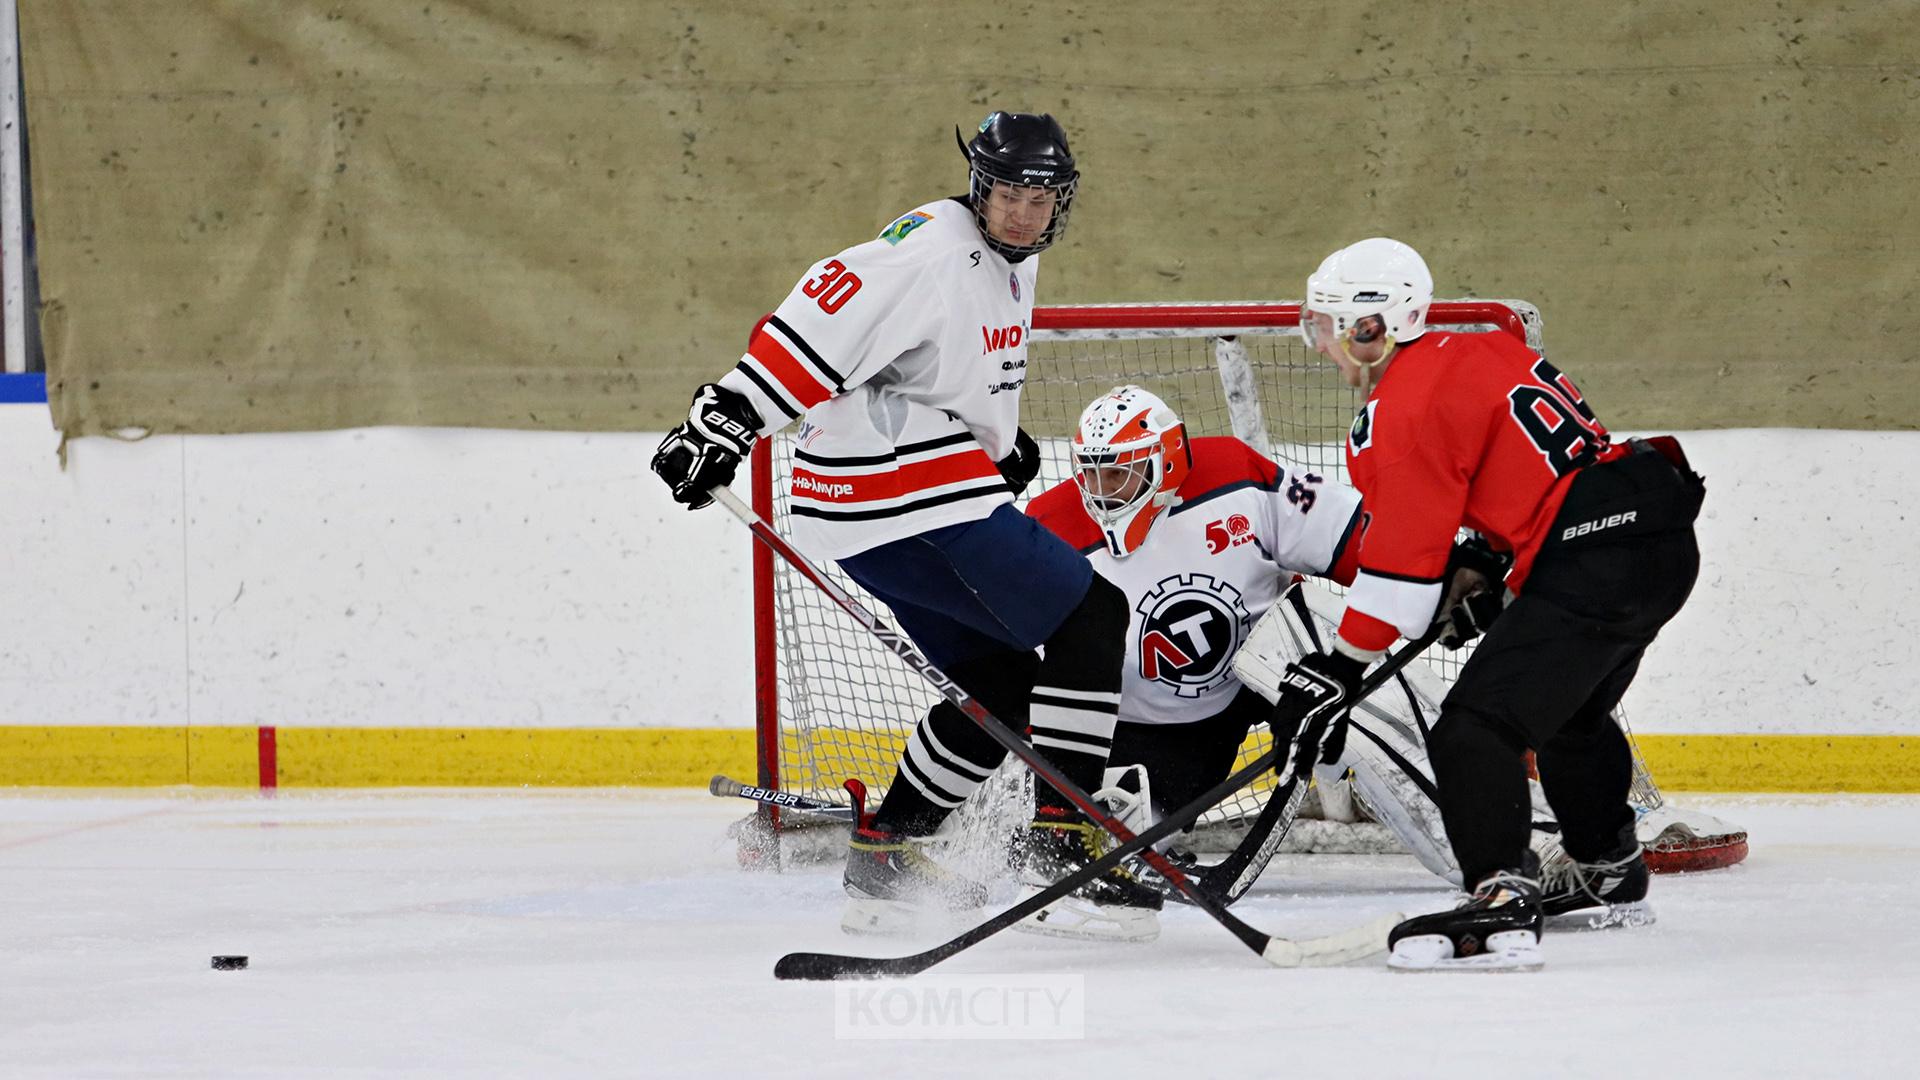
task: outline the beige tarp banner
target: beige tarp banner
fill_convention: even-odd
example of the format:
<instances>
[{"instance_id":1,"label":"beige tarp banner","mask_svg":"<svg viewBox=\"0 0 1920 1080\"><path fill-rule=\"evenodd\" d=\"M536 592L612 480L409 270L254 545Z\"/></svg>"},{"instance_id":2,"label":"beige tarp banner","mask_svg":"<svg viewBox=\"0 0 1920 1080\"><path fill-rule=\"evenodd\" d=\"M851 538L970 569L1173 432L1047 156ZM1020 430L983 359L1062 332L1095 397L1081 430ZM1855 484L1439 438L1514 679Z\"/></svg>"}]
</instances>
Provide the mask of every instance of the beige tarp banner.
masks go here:
<instances>
[{"instance_id":1,"label":"beige tarp banner","mask_svg":"<svg viewBox=\"0 0 1920 1080\"><path fill-rule=\"evenodd\" d=\"M1617 427L1910 427L1920 401L1916 121L1920 121L1920 9L1914 2L1592 3L1588 0L1462 5L1361 2L1159 4L651 2L69 0L21 5L49 375L56 421L70 436L121 430L220 432L411 424L662 430L681 414L693 384L717 375L809 262L872 235L898 212L963 185L951 131L998 105L1055 112L1071 132L1086 176L1071 235L1043 261L1042 303L1295 297L1318 258L1341 243L1382 232L1416 244L1434 266L1442 294L1520 295L1542 306L1550 351Z\"/></svg>"}]
</instances>

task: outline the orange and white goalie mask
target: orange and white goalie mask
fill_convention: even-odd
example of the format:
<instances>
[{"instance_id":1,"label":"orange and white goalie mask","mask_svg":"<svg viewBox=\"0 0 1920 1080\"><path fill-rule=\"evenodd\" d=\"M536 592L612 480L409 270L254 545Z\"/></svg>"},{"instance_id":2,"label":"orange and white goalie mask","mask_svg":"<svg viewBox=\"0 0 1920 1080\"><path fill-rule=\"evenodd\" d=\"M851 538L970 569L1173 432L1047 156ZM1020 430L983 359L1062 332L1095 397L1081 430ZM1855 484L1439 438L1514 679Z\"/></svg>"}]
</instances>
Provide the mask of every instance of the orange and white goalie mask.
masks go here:
<instances>
[{"instance_id":1,"label":"orange and white goalie mask","mask_svg":"<svg viewBox=\"0 0 1920 1080\"><path fill-rule=\"evenodd\" d=\"M1123 557L1142 546L1156 519L1179 502L1178 489L1191 470L1191 450L1184 423L1162 399L1138 386L1121 386L1091 403L1082 413L1071 447L1074 477L1088 514L1100 528L1108 548L1115 557Z\"/></svg>"}]
</instances>

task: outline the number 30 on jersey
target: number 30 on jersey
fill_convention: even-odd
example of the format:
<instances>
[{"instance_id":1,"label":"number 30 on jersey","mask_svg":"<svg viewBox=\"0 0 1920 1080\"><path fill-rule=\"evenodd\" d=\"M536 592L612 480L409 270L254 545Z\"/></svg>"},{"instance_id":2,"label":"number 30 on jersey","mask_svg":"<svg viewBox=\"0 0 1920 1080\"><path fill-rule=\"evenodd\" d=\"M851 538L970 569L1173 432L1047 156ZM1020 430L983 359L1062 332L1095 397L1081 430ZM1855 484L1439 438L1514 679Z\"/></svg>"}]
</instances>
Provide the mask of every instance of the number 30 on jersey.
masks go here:
<instances>
[{"instance_id":1,"label":"number 30 on jersey","mask_svg":"<svg viewBox=\"0 0 1920 1080\"><path fill-rule=\"evenodd\" d=\"M835 259L824 264L821 275L808 281L801 286L803 294L815 300L823 312L830 315L837 313L860 289L863 281L839 260Z\"/></svg>"}]
</instances>

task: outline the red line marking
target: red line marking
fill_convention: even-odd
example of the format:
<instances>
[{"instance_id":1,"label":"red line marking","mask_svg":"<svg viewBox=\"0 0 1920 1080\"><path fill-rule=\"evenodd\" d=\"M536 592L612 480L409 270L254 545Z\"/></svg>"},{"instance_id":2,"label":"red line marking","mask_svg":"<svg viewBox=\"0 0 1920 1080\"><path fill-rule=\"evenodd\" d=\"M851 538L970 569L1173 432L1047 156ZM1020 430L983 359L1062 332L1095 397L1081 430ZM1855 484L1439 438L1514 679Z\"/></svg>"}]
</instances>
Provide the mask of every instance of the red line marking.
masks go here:
<instances>
[{"instance_id":1,"label":"red line marking","mask_svg":"<svg viewBox=\"0 0 1920 1080\"><path fill-rule=\"evenodd\" d=\"M271 790L277 788L277 750L276 729L271 726L261 726L258 730L258 767L259 787L264 790Z\"/></svg>"}]
</instances>

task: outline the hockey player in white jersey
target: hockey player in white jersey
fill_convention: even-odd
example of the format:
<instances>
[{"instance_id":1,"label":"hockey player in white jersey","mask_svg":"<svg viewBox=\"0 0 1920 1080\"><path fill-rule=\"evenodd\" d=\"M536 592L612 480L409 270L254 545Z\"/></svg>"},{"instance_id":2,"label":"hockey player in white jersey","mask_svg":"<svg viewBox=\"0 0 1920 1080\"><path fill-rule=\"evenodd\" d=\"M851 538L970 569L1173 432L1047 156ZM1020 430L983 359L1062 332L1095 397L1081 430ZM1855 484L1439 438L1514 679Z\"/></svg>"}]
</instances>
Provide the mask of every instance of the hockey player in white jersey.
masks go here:
<instances>
[{"instance_id":1,"label":"hockey player in white jersey","mask_svg":"<svg viewBox=\"0 0 1920 1080\"><path fill-rule=\"evenodd\" d=\"M790 493L794 542L814 556L835 559L849 576L890 607L899 626L931 661L1014 730L1030 729L1033 746L1086 790L1099 786L1119 699L1126 598L1072 549L1012 507L1013 498L1039 470L1037 449L1017 424L1039 259L1066 231L1080 176L1064 132L1052 116L994 112L961 147L969 162L968 194L921 205L896 219L875 238L815 264L757 330L733 370L697 390L688 420L667 435L652 463L677 500L698 509L715 485L727 484L755 441L800 420ZM877 931L930 893L959 908L984 903L984 889L943 873L917 845L959 801L950 756L940 746L914 743L878 809L861 807L847 862L848 929ZM1032 865L1063 873L1084 858L1085 820L1051 789L1041 790Z\"/></svg>"}]
</instances>

